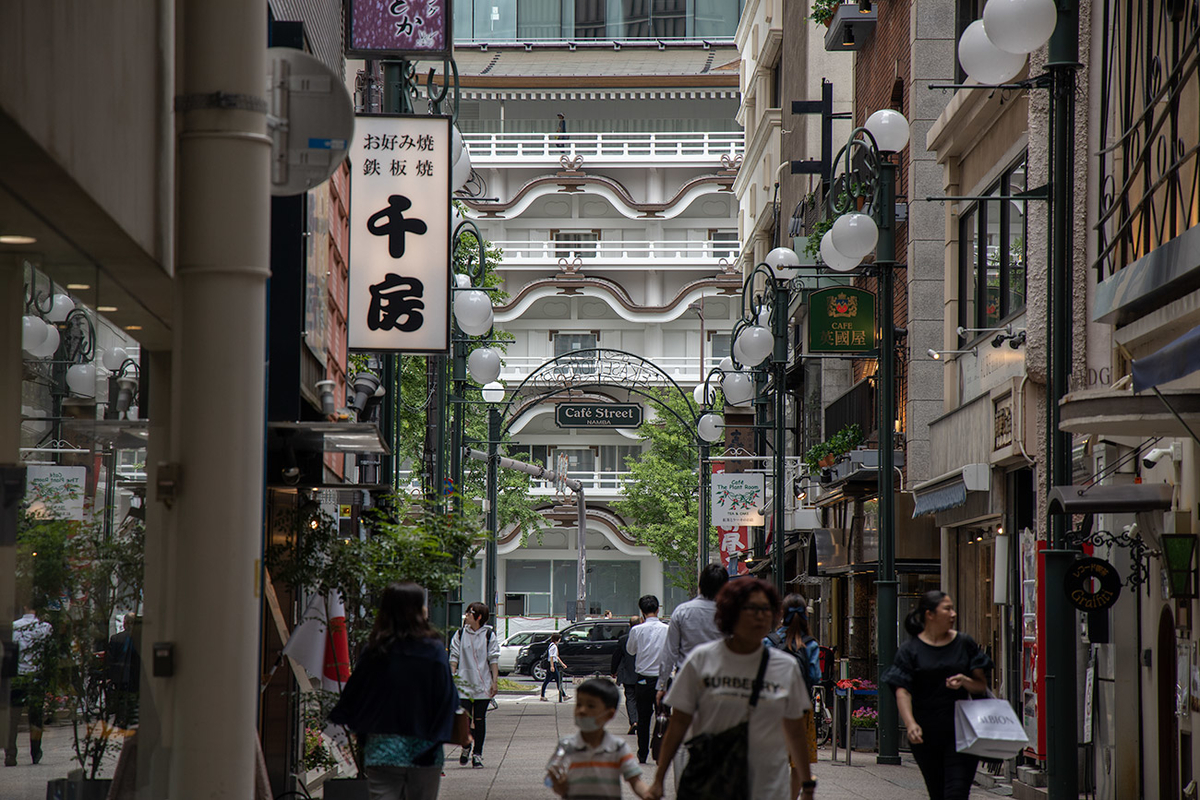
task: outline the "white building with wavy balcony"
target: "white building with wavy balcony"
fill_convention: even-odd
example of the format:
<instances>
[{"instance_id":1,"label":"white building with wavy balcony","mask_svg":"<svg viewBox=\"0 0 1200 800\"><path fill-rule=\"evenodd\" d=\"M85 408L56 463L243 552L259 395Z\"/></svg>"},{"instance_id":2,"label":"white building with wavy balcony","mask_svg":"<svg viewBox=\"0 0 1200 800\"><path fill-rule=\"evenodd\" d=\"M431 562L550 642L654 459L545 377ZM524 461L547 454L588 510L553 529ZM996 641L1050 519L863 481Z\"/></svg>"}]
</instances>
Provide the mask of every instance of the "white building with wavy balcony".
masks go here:
<instances>
[{"instance_id":1,"label":"white building with wavy balcony","mask_svg":"<svg viewBox=\"0 0 1200 800\"><path fill-rule=\"evenodd\" d=\"M650 31L679 30L678 38L649 39L632 21L611 20L581 37L579 21L557 39L521 40L523 4L516 5L517 26L490 38L477 19L460 26L456 57L463 97L458 120L478 179L468 213L495 247L504 251L500 271L508 300L496 310L496 326L514 335L500 379L511 393L521 388L505 421L513 443L508 453L554 466L564 456L570 476L583 482L587 499L588 613L633 614L640 594L655 593L669 609L685 597L664 578L664 571L695 567L664 564L627 534L632 523L615 511L628 458L637 458L643 446L634 429L563 429L556 424L555 408L568 394L537 400L563 379L563 372L543 365L570 357L574 376L598 376L603 384L570 391L570 402L637 402L650 421L655 407L630 389L681 391L691 396L707 370L729 351L729 334L739 313L741 283L734 183L741 163L743 135L735 119L739 104L737 49L731 43L740 9L736 0L724 11L714 6L707 21L679 6L689 25L650 22ZM547 484L533 489L547 522L540 538L501 533L498 568L499 615L525 618L566 617L574 610L578 543L575 509ZM713 30L711 39L688 38L702 22ZM469 579L463 597L479 591L478 576ZM469 45L462 40L464 27L475 36ZM557 115L564 115L565 133L558 130Z\"/></svg>"}]
</instances>

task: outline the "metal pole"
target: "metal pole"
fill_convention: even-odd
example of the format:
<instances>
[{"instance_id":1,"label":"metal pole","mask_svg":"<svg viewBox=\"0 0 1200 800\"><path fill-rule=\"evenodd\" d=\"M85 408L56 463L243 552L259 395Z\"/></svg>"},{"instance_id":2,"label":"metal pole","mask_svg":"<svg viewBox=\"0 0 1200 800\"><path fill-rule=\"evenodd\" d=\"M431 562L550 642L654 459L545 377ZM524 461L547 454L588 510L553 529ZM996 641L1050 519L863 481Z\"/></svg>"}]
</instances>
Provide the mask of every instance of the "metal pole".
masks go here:
<instances>
[{"instance_id":1,"label":"metal pole","mask_svg":"<svg viewBox=\"0 0 1200 800\"><path fill-rule=\"evenodd\" d=\"M461 494L463 490L463 472L462 449L464 430L464 390L466 378L466 357L464 351L465 346L463 342L453 342L452 347L452 395L453 405L450 453L450 475L456 497L453 504L456 510L461 509Z\"/></svg>"},{"instance_id":2,"label":"metal pole","mask_svg":"<svg viewBox=\"0 0 1200 800\"><path fill-rule=\"evenodd\" d=\"M497 563L498 551L498 484L499 458L498 447L501 434L502 417L499 409L492 406L489 410L487 472L487 521L488 537L485 547L485 583L486 597L491 597L490 608L494 609L498 607Z\"/></svg>"},{"instance_id":3,"label":"metal pole","mask_svg":"<svg viewBox=\"0 0 1200 800\"><path fill-rule=\"evenodd\" d=\"M581 620L587 615L587 594L586 579L587 567L586 544L586 506L585 495L581 485L576 494L577 507L578 547L577 581L578 599L576 619Z\"/></svg>"},{"instance_id":4,"label":"metal pole","mask_svg":"<svg viewBox=\"0 0 1200 800\"><path fill-rule=\"evenodd\" d=\"M699 506L698 510L699 526L698 553L698 570L704 568L709 562L710 555L709 548L708 531L711 524L710 519L710 487L711 481L710 444L703 440L699 441L699 463L700 467L699 484Z\"/></svg>"},{"instance_id":5,"label":"metal pole","mask_svg":"<svg viewBox=\"0 0 1200 800\"><path fill-rule=\"evenodd\" d=\"M878 479L878 554L876 589L878 673L882 673L893 662L898 642L897 595L898 586L895 569L895 535L894 429L895 411L894 368L895 349L894 332L895 206L895 185L897 166L885 157L880 162L880 205L876 210L879 233L876 254L879 295L877 306L879 337L879 366L876 384L879 458ZM900 764L897 708L894 693L886 690L878 694L878 712L879 750L877 764Z\"/></svg>"},{"instance_id":6,"label":"metal pole","mask_svg":"<svg viewBox=\"0 0 1200 800\"><path fill-rule=\"evenodd\" d=\"M790 307L790 290L788 281L776 278L773 315L774 329L774 352L772 358L774 389L774 414L773 547L773 562L776 587L782 596L785 591L784 562L785 467L786 377L788 353L788 319Z\"/></svg>"},{"instance_id":7,"label":"metal pole","mask_svg":"<svg viewBox=\"0 0 1200 800\"><path fill-rule=\"evenodd\" d=\"M1048 270L1050 363L1050 382L1047 409L1047 429L1049 464L1047 490L1072 483L1070 435L1059 430L1059 401L1069 390L1072 353L1072 267L1074 127L1076 71L1078 67L1078 27L1077 0L1059 0L1056 28L1049 43L1048 68L1052 76L1050 174L1052 189L1050 212L1050 261ZM1078 796L1078 745L1075 682L1077 631L1075 611L1069 608L1062 590L1065 574L1077 554L1065 548L1066 515L1049 516L1050 549L1045 552L1045 664L1048 795L1051 800L1075 800Z\"/></svg>"}]
</instances>

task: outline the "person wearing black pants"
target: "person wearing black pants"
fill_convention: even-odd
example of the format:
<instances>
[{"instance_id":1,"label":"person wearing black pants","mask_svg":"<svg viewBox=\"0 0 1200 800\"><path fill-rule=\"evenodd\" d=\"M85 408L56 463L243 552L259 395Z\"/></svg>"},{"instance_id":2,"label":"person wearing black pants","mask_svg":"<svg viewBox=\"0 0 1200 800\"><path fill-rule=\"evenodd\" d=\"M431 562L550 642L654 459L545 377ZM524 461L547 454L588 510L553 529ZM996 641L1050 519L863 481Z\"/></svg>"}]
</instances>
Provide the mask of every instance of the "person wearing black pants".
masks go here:
<instances>
[{"instance_id":1,"label":"person wearing black pants","mask_svg":"<svg viewBox=\"0 0 1200 800\"><path fill-rule=\"evenodd\" d=\"M639 606L644 621L630 631L626 646L626 652L635 657L634 664L637 677L637 690L636 694L637 718L638 761L646 764L650 753L650 739L655 720L656 693L662 655L666 645L667 625L658 619L659 601L654 595L646 595L639 599Z\"/></svg>"},{"instance_id":2,"label":"person wearing black pants","mask_svg":"<svg viewBox=\"0 0 1200 800\"><path fill-rule=\"evenodd\" d=\"M931 800L967 800L979 758L956 752L954 726L955 701L987 693L986 673L993 667L991 659L970 636L955 630L956 613L952 599L943 592L934 589L922 596L915 611L905 620L905 626L911 637L900 646L892 664L881 677L881 682L894 686L898 711Z\"/></svg>"},{"instance_id":3,"label":"person wearing black pants","mask_svg":"<svg viewBox=\"0 0 1200 800\"><path fill-rule=\"evenodd\" d=\"M546 701L545 691L551 681L556 681L559 694L559 703L568 699L563 687L563 676L566 665L559 656L558 643L561 637L557 634L553 634L550 639L547 655L548 662L546 675L541 688L541 700Z\"/></svg>"}]
</instances>

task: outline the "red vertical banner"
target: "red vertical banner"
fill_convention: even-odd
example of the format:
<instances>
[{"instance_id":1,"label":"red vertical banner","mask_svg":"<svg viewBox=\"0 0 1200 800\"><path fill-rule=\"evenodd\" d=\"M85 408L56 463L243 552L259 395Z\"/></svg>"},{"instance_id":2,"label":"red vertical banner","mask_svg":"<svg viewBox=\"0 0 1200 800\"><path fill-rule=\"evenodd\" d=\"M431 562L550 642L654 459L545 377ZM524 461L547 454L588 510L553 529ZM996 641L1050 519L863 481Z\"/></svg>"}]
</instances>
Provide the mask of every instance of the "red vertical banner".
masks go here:
<instances>
[{"instance_id":1,"label":"red vertical banner","mask_svg":"<svg viewBox=\"0 0 1200 800\"><path fill-rule=\"evenodd\" d=\"M736 571L730 571L730 563L733 558L747 553L749 549L749 528L745 526L729 528L717 526L718 542L717 546L722 564L731 575L748 573L748 568L739 558L736 563ZM714 461L711 464L713 474L723 474L725 470L724 462Z\"/></svg>"},{"instance_id":2,"label":"red vertical banner","mask_svg":"<svg viewBox=\"0 0 1200 800\"><path fill-rule=\"evenodd\" d=\"M1028 755L1038 758L1046 758L1046 734L1043 710L1046 706L1045 668L1041 656L1044 651L1047 633L1045 622L1045 561L1041 551L1046 548L1046 541L1037 539L1035 533L1027 528L1020 535L1020 561L1022 628L1022 714L1024 726L1031 745L1026 751Z\"/></svg>"}]
</instances>

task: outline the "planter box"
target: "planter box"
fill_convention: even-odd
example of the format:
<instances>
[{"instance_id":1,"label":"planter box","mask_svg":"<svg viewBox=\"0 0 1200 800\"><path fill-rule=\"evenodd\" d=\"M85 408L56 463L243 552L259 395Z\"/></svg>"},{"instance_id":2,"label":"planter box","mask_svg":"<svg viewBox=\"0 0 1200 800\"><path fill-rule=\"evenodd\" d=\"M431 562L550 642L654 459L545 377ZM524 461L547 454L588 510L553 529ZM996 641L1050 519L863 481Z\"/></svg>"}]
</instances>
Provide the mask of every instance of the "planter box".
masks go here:
<instances>
[{"instance_id":1,"label":"planter box","mask_svg":"<svg viewBox=\"0 0 1200 800\"><path fill-rule=\"evenodd\" d=\"M47 784L46 800L106 800L112 783L111 779L79 780L74 780L67 778L50 780Z\"/></svg>"},{"instance_id":2,"label":"planter box","mask_svg":"<svg viewBox=\"0 0 1200 800\"><path fill-rule=\"evenodd\" d=\"M369 800L367 778L353 778L351 779L335 779L326 781L323 785L325 800Z\"/></svg>"},{"instance_id":3,"label":"planter box","mask_svg":"<svg viewBox=\"0 0 1200 800\"><path fill-rule=\"evenodd\" d=\"M852 745L855 750L866 751L874 751L877 746L876 736L877 732L877 728L852 728Z\"/></svg>"}]
</instances>

